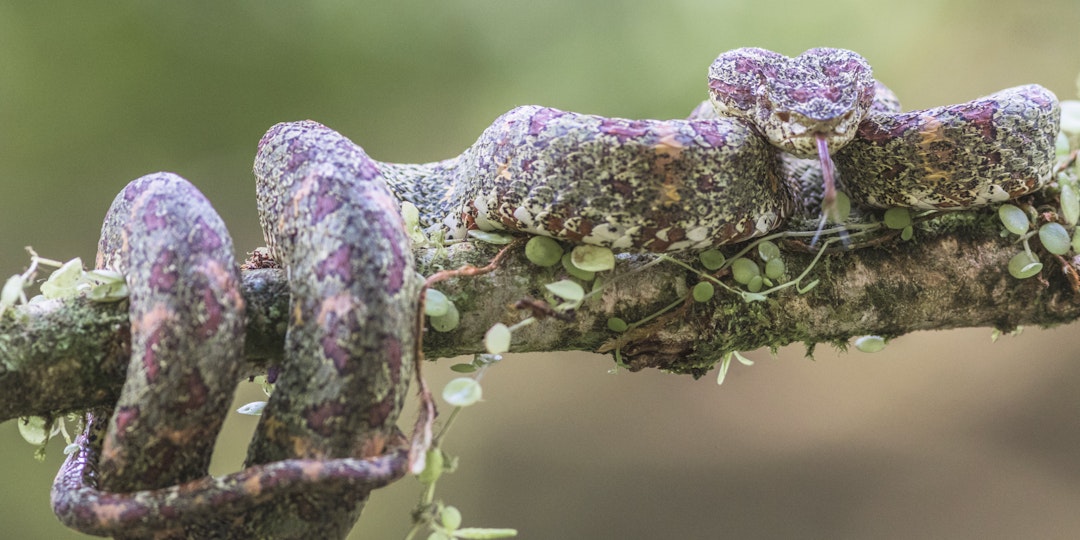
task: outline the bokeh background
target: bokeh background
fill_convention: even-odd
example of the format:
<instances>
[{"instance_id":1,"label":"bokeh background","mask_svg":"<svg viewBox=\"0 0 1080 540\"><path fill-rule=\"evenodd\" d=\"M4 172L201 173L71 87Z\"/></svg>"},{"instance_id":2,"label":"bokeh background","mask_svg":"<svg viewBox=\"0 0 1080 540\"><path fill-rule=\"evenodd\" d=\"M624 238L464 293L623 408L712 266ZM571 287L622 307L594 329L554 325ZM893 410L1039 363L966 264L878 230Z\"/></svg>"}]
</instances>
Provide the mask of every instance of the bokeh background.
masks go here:
<instances>
[{"instance_id":1,"label":"bokeh background","mask_svg":"<svg viewBox=\"0 0 1080 540\"><path fill-rule=\"evenodd\" d=\"M0 277L20 272L29 261L22 247L31 244L44 256L92 260L101 219L115 193L137 176L160 170L175 171L199 185L223 215L241 252L260 246L250 165L259 136L275 122L313 118L349 135L379 160L421 162L457 155L501 112L530 102L613 117L683 117L705 94L705 70L719 51L757 45L792 55L814 46L846 47L861 52L910 109L959 102L1005 87L1037 81L1065 98L1075 98L1080 61L1080 2L1060 1L948 0L797 2L758 0L589 1L557 0L91 2L60 0L48 2L0 2ZM1047 330L1033 329L991 345L989 328L907 335L873 356L818 347L815 360L804 359L802 347L748 353L758 364L734 367L725 385L658 373L610 373L611 359L588 354L512 355L484 377L486 401L467 411L446 441L446 450L461 457L461 469L440 482L439 497L463 510L466 525L517 527L523 538L1073 538L1080 534L1080 370L1077 325ZM54 444L45 463L36 462L11 421L0 426L0 536L11 538L77 538L49 513L48 492L63 446ZM401 538L421 487L409 478L375 494L353 537ZM227 473L238 466L254 420L233 414L214 471ZM450 378L446 361L426 369L436 388ZM237 401L258 399L257 390L247 387Z\"/></svg>"}]
</instances>

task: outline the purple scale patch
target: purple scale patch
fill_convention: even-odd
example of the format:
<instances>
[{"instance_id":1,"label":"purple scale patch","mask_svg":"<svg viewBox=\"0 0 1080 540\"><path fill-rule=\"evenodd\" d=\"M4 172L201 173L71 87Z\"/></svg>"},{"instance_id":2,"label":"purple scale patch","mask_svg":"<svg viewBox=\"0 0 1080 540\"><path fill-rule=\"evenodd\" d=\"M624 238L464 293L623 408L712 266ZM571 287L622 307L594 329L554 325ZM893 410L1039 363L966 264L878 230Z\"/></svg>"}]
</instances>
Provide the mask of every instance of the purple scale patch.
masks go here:
<instances>
[{"instance_id":1,"label":"purple scale patch","mask_svg":"<svg viewBox=\"0 0 1080 540\"><path fill-rule=\"evenodd\" d=\"M716 79L710 79L708 86L713 96L722 96L722 101L732 103L739 109L744 110L749 109L755 101L753 92L748 88L743 85L736 84L732 84Z\"/></svg>"},{"instance_id":2,"label":"purple scale patch","mask_svg":"<svg viewBox=\"0 0 1080 540\"><path fill-rule=\"evenodd\" d=\"M159 203L158 199L152 197L147 201L146 206L142 211L141 218L147 230L153 231L167 227L168 223L164 213L159 211L158 207Z\"/></svg>"},{"instance_id":3,"label":"purple scale patch","mask_svg":"<svg viewBox=\"0 0 1080 540\"><path fill-rule=\"evenodd\" d=\"M341 201L331 193L320 192L310 196L315 198L313 202L314 208L314 220L317 224L328 215L339 209L342 205ZM328 182L321 182L318 184L320 188L329 188Z\"/></svg>"},{"instance_id":4,"label":"purple scale patch","mask_svg":"<svg viewBox=\"0 0 1080 540\"><path fill-rule=\"evenodd\" d=\"M910 125L918 122L918 115L905 114L903 115L896 115L895 122L880 122L869 119L860 124L857 132L857 136L868 141L880 144L886 144L897 139L897 137L910 129Z\"/></svg>"},{"instance_id":5,"label":"purple scale patch","mask_svg":"<svg viewBox=\"0 0 1080 540\"><path fill-rule=\"evenodd\" d=\"M298 169L302 165L311 161L313 150L299 151L298 150L294 151L293 146L298 143L295 141L290 141L289 156L288 160L285 165L285 173L293 172Z\"/></svg>"},{"instance_id":6,"label":"purple scale patch","mask_svg":"<svg viewBox=\"0 0 1080 540\"><path fill-rule=\"evenodd\" d=\"M309 407L303 413L308 428L323 437L329 438L334 436L337 432L341 421L340 419L348 413L348 408L344 403L337 401L326 401L320 404Z\"/></svg>"},{"instance_id":7,"label":"purple scale patch","mask_svg":"<svg viewBox=\"0 0 1080 540\"><path fill-rule=\"evenodd\" d=\"M649 133L652 122L644 120L629 120L613 118L603 118L598 128L601 133L615 136L620 143L624 143L629 140L640 138Z\"/></svg>"},{"instance_id":8,"label":"purple scale patch","mask_svg":"<svg viewBox=\"0 0 1080 540\"><path fill-rule=\"evenodd\" d=\"M165 292L171 292L178 281L178 276L176 266L176 254L171 250L166 249L160 251L157 257L151 266L148 286L155 290Z\"/></svg>"},{"instance_id":9,"label":"purple scale patch","mask_svg":"<svg viewBox=\"0 0 1080 540\"><path fill-rule=\"evenodd\" d=\"M548 108L540 108L537 112L533 114L530 120L528 135L537 136L546 128L548 122L568 114L567 112L556 109Z\"/></svg>"},{"instance_id":10,"label":"purple scale patch","mask_svg":"<svg viewBox=\"0 0 1080 540\"><path fill-rule=\"evenodd\" d=\"M749 56L740 56L735 59L735 72L740 73L756 73L762 70L762 66L758 64L757 59Z\"/></svg>"},{"instance_id":11,"label":"purple scale patch","mask_svg":"<svg viewBox=\"0 0 1080 540\"><path fill-rule=\"evenodd\" d=\"M722 125L726 125L713 121L696 121L691 123L692 127L698 135L705 139L710 148L720 148L724 146L726 142L725 133L718 128Z\"/></svg>"},{"instance_id":12,"label":"purple scale patch","mask_svg":"<svg viewBox=\"0 0 1080 540\"><path fill-rule=\"evenodd\" d=\"M962 109L959 114L975 128L985 140L992 141L996 139L997 135L997 129L994 120L994 115L997 109L996 103L992 100L978 103L977 106Z\"/></svg>"},{"instance_id":13,"label":"purple scale patch","mask_svg":"<svg viewBox=\"0 0 1080 540\"><path fill-rule=\"evenodd\" d=\"M351 371L350 367L351 353L338 342L336 334L332 332L323 337L320 342L323 355L328 358L333 362L335 368L339 375L346 375ZM336 317L328 317L327 326L332 325L336 323Z\"/></svg>"},{"instance_id":14,"label":"purple scale patch","mask_svg":"<svg viewBox=\"0 0 1080 540\"><path fill-rule=\"evenodd\" d=\"M215 289L208 287L202 288L202 300L205 316L205 320L199 327L196 333L203 339L208 339L217 333L224 319L225 313L225 308L217 297Z\"/></svg>"},{"instance_id":15,"label":"purple scale patch","mask_svg":"<svg viewBox=\"0 0 1080 540\"><path fill-rule=\"evenodd\" d=\"M352 264L352 246L348 244L343 244L332 253L325 257L322 262L315 267L315 272L316 276L320 281L332 276L344 282L348 282L352 275L351 262Z\"/></svg>"},{"instance_id":16,"label":"purple scale patch","mask_svg":"<svg viewBox=\"0 0 1080 540\"><path fill-rule=\"evenodd\" d=\"M377 163L368 156L357 146L354 146L358 153L359 165L359 174L361 179L368 180L381 176L381 172L378 167Z\"/></svg>"},{"instance_id":17,"label":"purple scale patch","mask_svg":"<svg viewBox=\"0 0 1080 540\"><path fill-rule=\"evenodd\" d=\"M196 251L200 251L204 253L216 251L222 246L223 242L220 236L214 229L207 224L204 218L200 216L192 227L191 235L190 236L192 247Z\"/></svg>"},{"instance_id":18,"label":"purple scale patch","mask_svg":"<svg viewBox=\"0 0 1080 540\"><path fill-rule=\"evenodd\" d=\"M136 182L129 183L121 192L125 201L132 202L138 198L145 190L145 183Z\"/></svg>"},{"instance_id":19,"label":"purple scale patch","mask_svg":"<svg viewBox=\"0 0 1080 540\"><path fill-rule=\"evenodd\" d=\"M124 406L116 408L114 415L117 439L122 439L129 430L140 418L140 411L138 406Z\"/></svg>"},{"instance_id":20,"label":"purple scale patch","mask_svg":"<svg viewBox=\"0 0 1080 540\"><path fill-rule=\"evenodd\" d=\"M146 340L142 362L145 370L147 382L152 384L157 378L160 370L160 366L156 358L156 351L162 343L165 326L158 324L148 336Z\"/></svg>"}]
</instances>

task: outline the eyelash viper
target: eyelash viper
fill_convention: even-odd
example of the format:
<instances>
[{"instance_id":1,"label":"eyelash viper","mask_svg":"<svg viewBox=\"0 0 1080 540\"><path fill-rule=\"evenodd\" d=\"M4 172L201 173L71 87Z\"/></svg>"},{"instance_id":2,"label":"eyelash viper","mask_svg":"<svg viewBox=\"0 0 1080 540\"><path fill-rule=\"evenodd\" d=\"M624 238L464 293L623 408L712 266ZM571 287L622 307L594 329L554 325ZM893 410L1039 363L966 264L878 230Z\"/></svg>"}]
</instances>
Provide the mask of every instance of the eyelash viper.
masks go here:
<instances>
[{"instance_id":1,"label":"eyelash viper","mask_svg":"<svg viewBox=\"0 0 1080 540\"><path fill-rule=\"evenodd\" d=\"M134 537L201 536L228 526L238 535L345 535L368 491L404 475L405 458L394 428L410 375L416 298L420 286L395 198L416 204L430 229L461 239L469 228L513 230L620 249L659 252L699 249L745 240L775 230L803 204L795 171L815 157L826 179L825 200L828 205L834 173L855 201L872 206L959 209L1005 200L1038 190L1050 179L1059 114L1055 96L1038 85L1019 86L962 104L905 113L859 55L839 49L812 49L794 58L748 47L720 55L710 70L710 103L683 120L627 120L526 105L502 115L459 157L428 164L378 163L343 136L313 122L278 124L261 140L255 166L260 217L272 254L289 272L292 299L285 368L259 426L244 471L220 478L206 477L206 465L236 380L244 317L231 241L219 217L196 189L179 177L162 173L135 180L116 198L103 227L98 266L121 270L129 279L132 359L122 396L113 411L94 411L53 486L53 506L62 522L86 532ZM304 507L343 519L303 521ZM243 523L222 524L244 512Z\"/></svg>"}]
</instances>

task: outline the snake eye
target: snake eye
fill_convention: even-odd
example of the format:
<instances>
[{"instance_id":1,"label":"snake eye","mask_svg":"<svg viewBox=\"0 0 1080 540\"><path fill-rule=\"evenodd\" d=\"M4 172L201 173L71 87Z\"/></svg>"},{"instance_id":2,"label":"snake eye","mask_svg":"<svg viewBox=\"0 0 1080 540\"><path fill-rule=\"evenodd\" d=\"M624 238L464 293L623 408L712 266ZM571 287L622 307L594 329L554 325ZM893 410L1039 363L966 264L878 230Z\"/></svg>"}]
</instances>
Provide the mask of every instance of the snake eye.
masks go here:
<instances>
[{"instance_id":1,"label":"snake eye","mask_svg":"<svg viewBox=\"0 0 1080 540\"><path fill-rule=\"evenodd\" d=\"M788 122L790 119L790 113L789 113L785 111L783 112L778 112L776 115L778 119L782 122Z\"/></svg>"}]
</instances>

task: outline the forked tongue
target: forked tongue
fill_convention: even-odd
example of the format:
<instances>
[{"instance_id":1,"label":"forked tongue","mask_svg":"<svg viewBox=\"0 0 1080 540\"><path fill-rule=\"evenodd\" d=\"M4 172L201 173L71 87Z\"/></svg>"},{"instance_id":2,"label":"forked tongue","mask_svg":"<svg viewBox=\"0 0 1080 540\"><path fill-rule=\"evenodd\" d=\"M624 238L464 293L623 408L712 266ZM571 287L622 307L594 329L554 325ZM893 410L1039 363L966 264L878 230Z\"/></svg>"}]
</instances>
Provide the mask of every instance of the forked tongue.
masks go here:
<instances>
[{"instance_id":1,"label":"forked tongue","mask_svg":"<svg viewBox=\"0 0 1080 540\"><path fill-rule=\"evenodd\" d=\"M837 202L837 196L835 180L835 167L830 155L827 139L824 134L818 133L815 137L822 173L824 185L824 190L821 205L821 217L817 231L811 242L811 246L815 245L826 224L831 221L838 224L841 220L840 212Z\"/></svg>"},{"instance_id":2,"label":"forked tongue","mask_svg":"<svg viewBox=\"0 0 1080 540\"><path fill-rule=\"evenodd\" d=\"M824 183L824 191L822 201L822 212L823 216L832 221L839 221L839 214L836 200L835 175L835 167L830 155L827 141L824 134L817 134L815 136L819 158L821 166Z\"/></svg>"}]
</instances>

